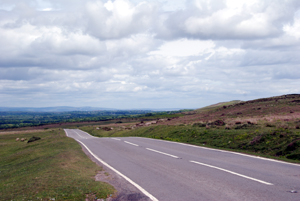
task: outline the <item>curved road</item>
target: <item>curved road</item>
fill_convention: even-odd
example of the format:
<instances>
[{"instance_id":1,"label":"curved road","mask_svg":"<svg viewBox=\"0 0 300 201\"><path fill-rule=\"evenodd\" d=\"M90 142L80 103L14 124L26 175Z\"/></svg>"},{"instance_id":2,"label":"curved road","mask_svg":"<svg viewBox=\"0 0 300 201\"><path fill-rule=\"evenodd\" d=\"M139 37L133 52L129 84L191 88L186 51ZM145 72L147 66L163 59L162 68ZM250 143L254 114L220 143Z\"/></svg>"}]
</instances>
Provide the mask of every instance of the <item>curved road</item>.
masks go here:
<instances>
[{"instance_id":1,"label":"curved road","mask_svg":"<svg viewBox=\"0 0 300 201\"><path fill-rule=\"evenodd\" d=\"M75 139L80 143L98 160L103 164L107 166L130 182L134 185L151 200L170 201L194 200L198 201L203 200L207 201L211 200L238 201L242 200L273 201L300 201L300 165L242 154L173 142L144 138L133 137L119 138L100 138L94 137L85 132L75 129L65 129L67 136Z\"/></svg>"}]
</instances>

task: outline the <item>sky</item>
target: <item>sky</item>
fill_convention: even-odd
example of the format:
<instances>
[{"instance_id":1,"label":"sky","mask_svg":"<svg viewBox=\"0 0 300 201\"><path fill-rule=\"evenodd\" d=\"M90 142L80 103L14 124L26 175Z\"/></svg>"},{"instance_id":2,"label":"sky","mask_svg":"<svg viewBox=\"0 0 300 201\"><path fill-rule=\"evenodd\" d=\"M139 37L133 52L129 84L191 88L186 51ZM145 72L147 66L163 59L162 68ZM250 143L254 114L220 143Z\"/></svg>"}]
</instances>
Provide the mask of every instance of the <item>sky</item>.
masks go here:
<instances>
[{"instance_id":1,"label":"sky","mask_svg":"<svg viewBox=\"0 0 300 201\"><path fill-rule=\"evenodd\" d=\"M122 109L161 108L198 108L220 102L235 100L249 100L286 94L300 94L300 0L139 0L18 0L0 0L0 107L10 107L89 106Z\"/></svg>"}]
</instances>

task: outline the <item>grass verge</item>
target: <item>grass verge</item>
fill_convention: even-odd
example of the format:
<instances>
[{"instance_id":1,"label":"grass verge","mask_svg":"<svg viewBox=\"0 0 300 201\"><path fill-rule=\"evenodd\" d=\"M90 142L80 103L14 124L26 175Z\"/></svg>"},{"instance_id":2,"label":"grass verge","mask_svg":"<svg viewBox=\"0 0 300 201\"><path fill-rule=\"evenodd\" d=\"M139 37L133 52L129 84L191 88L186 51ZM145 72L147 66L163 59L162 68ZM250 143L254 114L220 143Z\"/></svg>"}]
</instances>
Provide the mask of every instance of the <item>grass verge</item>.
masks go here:
<instances>
[{"instance_id":1,"label":"grass verge","mask_svg":"<svg viewBox=\"0 0 300 201\"><path fill-rule=\"evenodd\" d=\"M100 198L106 198L115 191L113 187L103 182L96 182L94 176L103 169L98 166L87 157L77 142L70 138L66 137L63 129L54 129L52 130L32 133L26 132L24 133L0 135L0 200L84 200L88 194ZM42 138L41 139L31 143L16 141L16 138L30 138L34 135Z\"/></svg>"}]
</instances>

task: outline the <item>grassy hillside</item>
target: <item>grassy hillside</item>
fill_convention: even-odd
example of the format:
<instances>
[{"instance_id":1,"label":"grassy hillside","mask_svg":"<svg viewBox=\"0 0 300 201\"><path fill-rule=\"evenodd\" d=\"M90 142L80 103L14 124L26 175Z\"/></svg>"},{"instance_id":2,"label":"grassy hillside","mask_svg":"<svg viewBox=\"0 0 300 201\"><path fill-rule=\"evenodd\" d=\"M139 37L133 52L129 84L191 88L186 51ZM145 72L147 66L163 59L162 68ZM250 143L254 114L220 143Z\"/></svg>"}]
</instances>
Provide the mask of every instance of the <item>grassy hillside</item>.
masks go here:
<instances>
[{"instance_id":1,"label":"grassy hillside","mask_svg":"<svg viewBox=\"0 0 300 201\"><path fill-rule=\"evenodd\" d=\"M94 163L86 156L77 142L72 139L66 137L63 129L55 129L53 130L41 131L32 133L28 131L26 132L0 134L0 200L83 200L88 196L92 197L105 198L114 193L114 188L106 183L96 182L94 178L98 171L102 171L102 169ZM17 141L16 138L27 138L27 140L34 135L42 139L30 143Z\"/></svg>"},{"instance_id":2,"label":"grassy hillside","mask_svg":"<svg viewBox=\"0 0 300 201\"><path fill-rule=\"evenodd\" d=\"M180 116L166 120L160 120L156 121L151 125L129 123L131 124L111 124L104 127L100 125L88 126L81 127L81 129L94 135L100 137L123 136L138 136L169 140L199 145L232 150L285 160L294 161L300 161L300 95L294 94L242 102L240 101L234 101L225 103L221 103L193 111L185 112L185 116Z\"/></svg>"},{"instance_id":3,"label":"grassy hillside","mask_svg":"<svg viewBox=\"0 0 300 201\"><path fill-rule=\"evenodd\" d=\"M199 112L198 113L206 111L211 111L211 110L220 108L224 106L235 105L235 104L243 102L244 101L236 100L232 100L234 101L222 102L215 104L211 105L201 108L195 110L195 112Z\"/></svg>"}]
</instances>

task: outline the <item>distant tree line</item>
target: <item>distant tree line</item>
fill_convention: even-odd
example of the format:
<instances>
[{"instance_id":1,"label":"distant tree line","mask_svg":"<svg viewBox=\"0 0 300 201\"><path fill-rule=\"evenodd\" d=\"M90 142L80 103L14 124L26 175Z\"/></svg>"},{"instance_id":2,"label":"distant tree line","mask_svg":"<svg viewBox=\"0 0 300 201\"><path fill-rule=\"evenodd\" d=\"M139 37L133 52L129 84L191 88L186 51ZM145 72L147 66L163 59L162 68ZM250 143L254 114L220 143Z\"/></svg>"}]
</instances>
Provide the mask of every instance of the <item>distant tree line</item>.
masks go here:
<instances>
[{"instance_id":1,"label":"distant tree line","mask_svg":"<svg viewBox=\"0 0 300 201\"><path fill-rule=\"evenodd\" d=\"M116 119L129 118L151 118L151 119L155 118L174 117L174 114L178 114L185 110L177 111L172 111L154 112L150 110L114 110L110 111L84 111L62 112L4 112L0 112L0 129L15 128L33 126L38 126L57 123L77 122L100 121L112 120Z\"/></svg>"}]
</instances>

